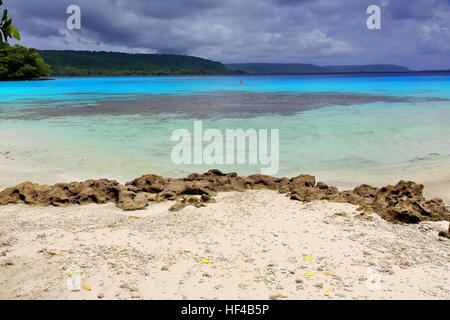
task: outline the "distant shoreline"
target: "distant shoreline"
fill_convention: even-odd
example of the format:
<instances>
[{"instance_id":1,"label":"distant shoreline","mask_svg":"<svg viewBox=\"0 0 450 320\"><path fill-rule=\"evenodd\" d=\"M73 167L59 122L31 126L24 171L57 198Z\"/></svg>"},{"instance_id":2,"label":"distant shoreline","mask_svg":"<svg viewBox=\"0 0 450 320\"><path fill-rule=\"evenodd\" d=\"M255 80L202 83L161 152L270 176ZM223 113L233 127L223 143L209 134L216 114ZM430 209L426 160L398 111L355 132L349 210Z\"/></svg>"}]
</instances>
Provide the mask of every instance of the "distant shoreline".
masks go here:
<instances>
[{"instance_id":1,"label":"distant shoreline","mask_svg":"<svg viewBox=\"0 0 450 320\"><path fill-rule=\"evenodd\" d=\"M9 82L26 81L43 81L56 80L53 78L49 78L45 77L47 78L39 78L23 79L12 79L4 80L0 80L2 82Z\"/></svg>"},{"instance_id":2,"label":"distant shoreline","mask_svg":"<svg viewBox=\"0 0 450 320\"><path fill-rule=\"evenodd\" d=\"M155 75L150 74L148 75L90 75L68 76L54 76L50 79L32 79L35 80L53 80L59 78L73 78L108 77L175 77L196 77L200 76L205 77L213 77L222 76L227 77L270 76L310 76L333 75L339 76L348 75L363 75L361 76L370 75L409 75L444 74L450 74L450 70L437 71L415 71L393 72L358 72L314 73L275 73L267 74L263 73L259 74L177 74ZM21 80L12 80L15 81L23 81Z\"/></svg>"},{"instance_id":3,"label":"distant shoreline","mask_svg":"<svg viewBox=\"0 0 450 320\"><path fill-rule=\"evenodd\" d=\"M450 74L450 70L438 70L434 71L407 71L375 72L341 72L307 73L272 73L268 74L264 73L260 74L239 74L242 75L250 76L259 75L381 75L388 74L388 75L395 74L400 75L423 74L442 74L440 73L446 74Z\"/></svg>"},{"instance_id":4,"label":"distant shoreline","mask_svg":"<svg viewBox=\"0 0 450 320\"><path fill-rule=\"evenodd\" d=\"M441 75L450 74L450 70L433 70L429 71L403 71L381 72L340 72L318 73L272 73L268 74L264 73L257 74L250 73L240 74L236 73L228 74L173 74L155 75L151 74L147 75L138 75L140 74L132 75L127 74L121 75L89 75L61 76L61 75L49 77L41 78L6 80L0 80L0 82L38 81L48 81L63 78L93 78L132 77L138 77L142 78L147 77L214 77L222 76L227 77L241 77L264 76L347 76L368 76L372 75L377 76L390 76L427 75Z\"/></svg>"}]
</instances>

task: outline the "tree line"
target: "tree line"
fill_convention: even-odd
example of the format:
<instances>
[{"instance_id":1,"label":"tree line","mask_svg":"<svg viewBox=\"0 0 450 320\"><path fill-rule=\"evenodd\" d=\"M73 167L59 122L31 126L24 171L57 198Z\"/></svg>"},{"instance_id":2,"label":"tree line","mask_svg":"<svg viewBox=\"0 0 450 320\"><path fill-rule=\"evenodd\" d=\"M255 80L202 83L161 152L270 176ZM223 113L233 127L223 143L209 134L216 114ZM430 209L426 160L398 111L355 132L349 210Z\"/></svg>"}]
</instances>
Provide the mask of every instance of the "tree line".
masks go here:
<instances>
[{"instance_id":1,"label":"tree line","mask_svg":"<svg viewBox=\"0 0 450 320\"><path fill-rule=\"evenodd\" d=\"M50 72L50 68L35 49L23 47L19 45L11 46L8 43L8 39L13 38L11 39L21 40L20 34L16 27L13 25L12 20L8 15L8 9L3 9L2 17L0 21L0 80L20 80L37 78L48 75ZM0 0L0 9L3 5L3 1Z\"/></svg>"}]
</instances>

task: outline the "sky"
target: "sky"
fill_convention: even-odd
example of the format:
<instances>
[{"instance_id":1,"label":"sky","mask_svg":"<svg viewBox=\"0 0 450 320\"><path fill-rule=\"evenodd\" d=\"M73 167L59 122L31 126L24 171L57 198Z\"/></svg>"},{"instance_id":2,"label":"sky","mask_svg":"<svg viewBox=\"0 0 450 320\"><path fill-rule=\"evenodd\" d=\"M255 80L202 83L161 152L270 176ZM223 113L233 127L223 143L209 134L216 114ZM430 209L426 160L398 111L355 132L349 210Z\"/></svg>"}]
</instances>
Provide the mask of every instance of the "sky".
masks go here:
<instances>
[{"instance_id":1,"label":"sky","mask_svg":"<svg viewBox=\"0 0 450 320\"><path fill-rule=\"evenodd\" d=\"M350 64L395 64L407 66L414 70L433 69L450 69L450 0L246 0L4 0L4 7L9 8L9 14L22 36L22 45L43 49L59 49L126 52L135 53L168 53L192 55L226 63L261 62L286 63L309 63L321 65ZM78 5L81 10L81 30L68 30L66 24L68 5ZM381 9L381 30L369 30L365 23L370 14L366 12L369 5L378 5Z\"/></svg>"}]
</instances>

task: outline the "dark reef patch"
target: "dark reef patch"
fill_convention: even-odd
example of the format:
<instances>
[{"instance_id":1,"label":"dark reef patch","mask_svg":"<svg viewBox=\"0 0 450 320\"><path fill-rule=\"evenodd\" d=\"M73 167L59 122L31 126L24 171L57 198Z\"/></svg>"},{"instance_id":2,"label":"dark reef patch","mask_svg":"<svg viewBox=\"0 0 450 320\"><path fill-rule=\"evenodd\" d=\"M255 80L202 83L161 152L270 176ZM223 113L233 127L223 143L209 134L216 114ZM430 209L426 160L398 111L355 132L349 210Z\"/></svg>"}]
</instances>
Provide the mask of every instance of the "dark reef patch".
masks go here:
<instances>
[{"instance_id":1,"label":"dark reef patch","mask_svg":"<svg viewBox=\"0 0 450 320\"><path fill-rule=\"evenodd\" d=\"M6 107L0 118L7 119L36 120L57 117L113 115L152 115L164 113L179 114L184 117L203 119L212 118L250 118L264 115L277 114L287 116L301 112L324 107L341 106L347 106L377 102L400 102L448 100L439 98L419 98L351 93L319 92L296 93L290 92L262 92L220 91L218 92L192 95L182 94L129 95L122 97L115 95L95 99L92 94L85 94L89 99L83 98L67 101L61 100L51 101L47 100L23 101L24 108L16 108L8 113Z\"/></svg>"}]
</instances>

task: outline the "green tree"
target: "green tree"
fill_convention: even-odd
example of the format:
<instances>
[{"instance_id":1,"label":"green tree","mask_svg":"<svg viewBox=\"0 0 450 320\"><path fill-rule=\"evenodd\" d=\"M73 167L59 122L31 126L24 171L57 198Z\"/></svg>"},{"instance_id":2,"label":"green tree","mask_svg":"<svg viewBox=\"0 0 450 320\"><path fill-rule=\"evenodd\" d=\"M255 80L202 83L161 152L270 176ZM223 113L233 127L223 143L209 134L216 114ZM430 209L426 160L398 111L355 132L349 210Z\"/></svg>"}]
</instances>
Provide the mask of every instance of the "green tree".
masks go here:
<instances>
[{"instance_id":1,"label":"green tree","mask_svg":"<svg viewBox=\"0 0 450 320\"><path fill-rule=\"evenodd\" d=\"M0 21L0 43L3 42L8 42L8 38L13 38L17 40L20 40L21 38L19 33L12 23L12 19L8 17L8 13L7 8L3 10L2 18ZM3 4L3 0L0 0L0 8Z\"/></svg>"},{"instance_id":2,"label":"green tree","mask_svg":"<svg viewBox=\"0 0 450 320\"><path fill-rule=\"evenodd\" d=\"M50 68L35 49L25 47L18 45L10 46L6 43L0 43L0 80L18 80L33 79L42 76L47 76L50 72Z\"/></svg>"},{"instance_id":3,"label":"green tree","mask_svg":"<svg viewBox=\"0 0 450 320\"><path fill-rule=\"evenodd\" d=\"M0 80L18 80L31 79L49 75L50 71L50 67L46 64L39 54L35 49L27 48L19 45L11 46L7 43L9 38L13 38L17 40L21 39L19 32L12 24L12 19L8 17L8 13L7 9L4 9L0 23ZM3 0L0 0L0 8L3 4Z\"/></svg>"}]
</instances>

